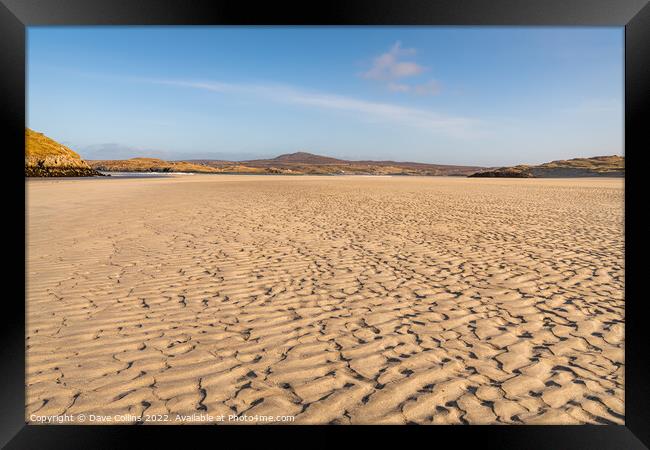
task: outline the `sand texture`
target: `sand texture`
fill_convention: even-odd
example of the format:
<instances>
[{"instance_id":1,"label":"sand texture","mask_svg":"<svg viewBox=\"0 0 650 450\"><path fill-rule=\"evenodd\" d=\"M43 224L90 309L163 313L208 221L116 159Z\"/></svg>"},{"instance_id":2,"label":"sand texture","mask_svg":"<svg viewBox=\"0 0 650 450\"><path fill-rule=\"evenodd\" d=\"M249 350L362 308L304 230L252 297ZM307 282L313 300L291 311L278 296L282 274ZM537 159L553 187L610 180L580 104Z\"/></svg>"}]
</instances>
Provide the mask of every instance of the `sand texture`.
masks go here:
<instances>
[{"instance_id":1,"label":"sand texture","mask_svg":"<svg viewBox=\"0 0 650 450\"><path fill-rule=\"evenodd\" d=\"M26 415L135 414L292 415L296 424L405 424L595 424L624 423L624 251L622 179L579 179L567 180L395 177L313 177L199 175L153 179L27 180Z\"/></svg>"}]
</instances>

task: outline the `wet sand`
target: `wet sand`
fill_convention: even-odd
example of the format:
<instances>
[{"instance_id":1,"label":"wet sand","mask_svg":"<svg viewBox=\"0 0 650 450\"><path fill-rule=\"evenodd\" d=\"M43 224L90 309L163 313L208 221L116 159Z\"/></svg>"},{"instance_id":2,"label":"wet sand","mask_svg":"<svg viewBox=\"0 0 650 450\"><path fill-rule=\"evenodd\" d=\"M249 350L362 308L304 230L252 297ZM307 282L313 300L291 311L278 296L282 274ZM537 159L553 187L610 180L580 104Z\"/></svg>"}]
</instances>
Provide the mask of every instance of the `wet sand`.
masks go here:
<instances>
[{"instance_id":1,"label":"wet sand","mask_svg":"<svg viewBox=\"0 0 650 450\"><path fill-rule=\"evenodd\" d=\"M199 176L143 179L33 180L27 181L26 417L89 414L109 416L166 416L204 414L242 417L293 416L296 423L545 424L624 423L624 251L622 179L473 179L461 178L227 176Z\"/></svg>"}]
</instances>

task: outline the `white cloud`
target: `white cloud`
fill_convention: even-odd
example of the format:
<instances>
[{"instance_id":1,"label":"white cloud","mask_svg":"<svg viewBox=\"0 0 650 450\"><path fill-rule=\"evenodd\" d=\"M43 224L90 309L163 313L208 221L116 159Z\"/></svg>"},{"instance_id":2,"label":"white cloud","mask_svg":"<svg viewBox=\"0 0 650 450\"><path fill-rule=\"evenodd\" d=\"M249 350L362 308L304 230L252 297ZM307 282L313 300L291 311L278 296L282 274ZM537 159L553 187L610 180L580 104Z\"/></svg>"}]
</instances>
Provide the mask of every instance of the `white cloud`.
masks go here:
<instances>
[{"instance_id":1,"label":"white cloud","mask_svg":"<svg viewBox=\"0 0 650 450\"><path fill-rule=\"evenodd\" d=\"M440 87L436 80L431 80L424 83L408 83L402 80L418 76L428 70L414 61L405 61L404 58L416 55L416 50L412 48L402 48L401 43L398 41L386 52L374 58L372 67L368 70L360 74L362 78L382 82L388 90L392 92L405 93L412 93L418 95L435 95L439 93Z\"/></svg>"},{"instance_id":2,"label":"white cloud","mask_svg":"<svg viewBox=\"0 0 650 450\"><path fill-rule=\"evenodd\" d=\"M383 81L392 80L419 75L426 69L413 61L403 61L401 58L415 55L416 50L411 48L405 49L401 47L401 42L397 41L387 52L380 55L374 59L372 67L360 75L364 78Z\"/></svg>"},{"instance_id":3,"label":"white cloud","mask_svg":"<svg viewBox=\"0 0 650 450\"><path fill-rule=\"evenodd\" d=\"M398 123L444 133L458 137L466 137L474 134L473 129L477 124L476 120L464 117L450 116L425 109L408 107L389 103L370 101L335 94L310 91L286 85L272 84L257 84L227 83L215 81L206 82L175 80L150 80L153 83L200 89L216 92L256 96L280 103L293 103L323 109L343 111L356 114L359 118L374 121L379 120ZM395 87L400 90L399 85Z\"/></svg>"}]
</instances>

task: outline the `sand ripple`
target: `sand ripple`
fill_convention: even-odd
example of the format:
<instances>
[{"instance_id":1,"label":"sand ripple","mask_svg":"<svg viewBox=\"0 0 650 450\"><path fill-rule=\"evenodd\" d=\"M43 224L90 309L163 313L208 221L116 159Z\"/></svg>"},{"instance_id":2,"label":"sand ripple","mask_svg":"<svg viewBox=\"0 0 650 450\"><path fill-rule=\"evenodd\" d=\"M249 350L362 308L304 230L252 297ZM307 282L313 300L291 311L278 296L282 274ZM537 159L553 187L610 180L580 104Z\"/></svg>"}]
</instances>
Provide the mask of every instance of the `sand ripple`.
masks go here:
<instances>
[{"instance_id":1,"label":"sand ripple","mask_svg":"<svg viewBox=\"0 0 650 450\"><path fill-rule=\"evenodd\" d=\"M506 423L624 423L623 181L619 180L510 180L423 178L284 177L196 176L190 179L29 181L27 185L27 414L180 414L295 415L296 423Z\"/></svg>"}]
</instances>

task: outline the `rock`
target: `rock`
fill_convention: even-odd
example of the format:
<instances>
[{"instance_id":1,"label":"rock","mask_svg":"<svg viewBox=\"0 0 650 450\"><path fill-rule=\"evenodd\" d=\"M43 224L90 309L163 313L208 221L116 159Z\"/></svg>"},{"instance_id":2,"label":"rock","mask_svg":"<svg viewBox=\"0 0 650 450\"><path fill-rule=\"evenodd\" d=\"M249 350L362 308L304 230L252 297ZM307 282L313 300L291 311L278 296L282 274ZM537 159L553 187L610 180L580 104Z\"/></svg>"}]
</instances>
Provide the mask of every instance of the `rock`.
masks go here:
<instances>
[{"instance_id":1,"label":"rock","mask_svg":"<svg viewBox=\"0 0 650 450\"><path fill-rule=\"evenodd\" d=\"M521 168L515 167L511 168L506 167L495 170L475 173L468 177L504 177L511 178L532 178L533 175L528 168Z\"/></svg>"},{"instance_id":2,"label":"rock","mask_svg":"<svg viewBox=\"0 0 650 450\"><path fill-rule=\"evenodd\" d=\"M89 166L77 153L53 140L41 133L36 132L30 129L26 129L25 162L25 177L73 177L102 176L102 174Z\"/></svg>"},{"instance_id":3,"label":"rock","mask_svg":"<svg viewBox=\"0 0 650 450\"><path fill-rule=\"evenodd\" d=\"M577 158L566 160L559 160L550 162L535 166L522 165L510 167L503 167L491 170L483 171L469 175L469 177L498 177L521 178L563 178L586 177L596 177L600 176L609 177L625 177L624 156L612 155L610 156L599 156L588 158Z\"/></svg>"}]
</instances>

